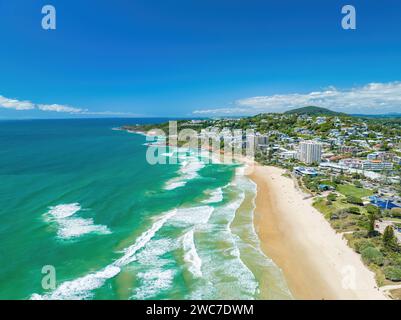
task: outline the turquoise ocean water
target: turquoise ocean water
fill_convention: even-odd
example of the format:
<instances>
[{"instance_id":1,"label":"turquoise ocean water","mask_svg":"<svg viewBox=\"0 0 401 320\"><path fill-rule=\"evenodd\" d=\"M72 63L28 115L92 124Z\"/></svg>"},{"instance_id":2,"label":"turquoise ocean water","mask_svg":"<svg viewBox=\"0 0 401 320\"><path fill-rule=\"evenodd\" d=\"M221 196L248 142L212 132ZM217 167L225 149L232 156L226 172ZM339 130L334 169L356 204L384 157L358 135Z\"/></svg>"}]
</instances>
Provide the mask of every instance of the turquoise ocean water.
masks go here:
<instances>
[{"instance_id":1,"label":"turquoise ocean water","mask_svg":"<svg viewBox=\"0 0 401 320\"><path fill-rule=\"evenodd\" d=\"M152 122L156 119L93 119L89 120L54 120L0 121L0 299L286 299L291 297L280 270L261 251L253 226L253 216L255 185L241 174L241 167L237 165L210 164L204 161L207 155L200 157L189 150L180 151L180 163L172 165L149 165L145 156L147 148L144 136L112 129L125 124ZM42 268L47 265L54 266L56 273L56 289L42 289Z\"/></svg>"}]
</instances>

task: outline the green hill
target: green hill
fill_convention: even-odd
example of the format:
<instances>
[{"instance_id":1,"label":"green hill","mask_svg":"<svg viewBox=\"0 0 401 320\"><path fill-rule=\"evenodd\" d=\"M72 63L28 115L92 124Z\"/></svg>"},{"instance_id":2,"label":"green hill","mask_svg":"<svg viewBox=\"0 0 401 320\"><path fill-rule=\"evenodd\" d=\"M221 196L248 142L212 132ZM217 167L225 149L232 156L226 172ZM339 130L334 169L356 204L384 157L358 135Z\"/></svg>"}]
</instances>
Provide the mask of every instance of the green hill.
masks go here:
<instances>
[{"instance_id":1,"label":"green hill","mask_svg":"<svg viewBox=\"0 0 401 320\"><path fill-rule=\"evenodd\" d=\"M304 107L290 110L285 112L284 114L295 114L302 115L319 116L317 115L326 116L343 116L347 114L333 111L328 109L314 106L306 106L308 107Z\"/></svg>"}]
</instances>

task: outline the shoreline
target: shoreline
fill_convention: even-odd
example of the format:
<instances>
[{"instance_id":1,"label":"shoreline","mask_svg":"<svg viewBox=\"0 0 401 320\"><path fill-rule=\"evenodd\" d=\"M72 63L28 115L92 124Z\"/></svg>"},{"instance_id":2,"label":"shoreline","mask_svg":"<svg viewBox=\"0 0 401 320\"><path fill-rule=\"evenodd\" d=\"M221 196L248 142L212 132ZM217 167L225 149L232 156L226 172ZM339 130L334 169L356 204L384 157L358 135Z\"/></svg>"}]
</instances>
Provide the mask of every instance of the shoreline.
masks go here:
<instances>
[{"instance_id":1,"label":"shoreline","mask_svg":"<svg viewBox=\"0 0 401 320\"><path fill-rule=\"evenodd\" d=\"M237 155L232 155L234 160L245 165L245 175L256 184L256 191L254 215L254 227L260 242L261 250L281 269L290 291L295 299L308 300L352 300L359 299L372 300L389 298L377 287L374 273L363 264L361 258L331 226L321 213L312 206L313 199L305 199L305 194L295 188L293 181L289 178L282 176L284 169L268 166L263 166L245 156ZM198 148L210 152L219 158L225 155L209 149ZM132 133L147 135L142 132L128 131Z\"/></svg>"},{"instance_id":2,"label":"shoreline","mask_svg":"<svg viewBox=\"0 0 401 320\"><path fill-rule=\"evenodd\" d=\"M359 255L350 248L340 234L336 233L322 215L312 205L312 199L305 200L303 194L295 188L292 180L281 175L286 171L282 169L255 164L253 170L246 175L257 185L257 192L255 202L254 220L255 228L261 243L262 250L276 263L283 273L289 288L295 299L331 300L338 299L352 300L357 299L388 299L378 288L373 274L363 263Z\"/></svg>"}]
</instances>

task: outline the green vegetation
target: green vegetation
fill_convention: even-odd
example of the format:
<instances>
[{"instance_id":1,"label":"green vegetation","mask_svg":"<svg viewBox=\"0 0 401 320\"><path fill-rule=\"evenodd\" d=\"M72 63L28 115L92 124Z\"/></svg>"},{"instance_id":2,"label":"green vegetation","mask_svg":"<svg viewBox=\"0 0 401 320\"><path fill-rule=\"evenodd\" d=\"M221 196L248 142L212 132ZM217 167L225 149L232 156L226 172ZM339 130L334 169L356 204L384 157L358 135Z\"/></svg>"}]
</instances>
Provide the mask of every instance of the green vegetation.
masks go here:
<instances>
[{"instance_id":1,"label":"green vegetation","mask_svg":"<svg viewBox=\"0 0 401 320\"><path fill-rule=\"evenodd\" d=\"M362 199L354 196L348 195L346 199L348 203L362 206L363 204L363 203Z\"/></svg>"},{"instance_id":2,"label":"green vegetation","mask_svg":"<svg viewBox=\"0 0 401 320\"><path fill-rule=\"evenodd\" d=\"M376 206L369 204L366 207L367 213L369 214L376 215L376 216L380 214L380 209Z\"/></svg>"},{"instance_id":3,"label":"green vegetation","mask_svg":"<svg viewBox=\"0 0 401 320\"><path fill-rule=\"evenodd\" d=\"M401 267L400 267L389 266L384 268L384 273L387 279L393 281L401 281Z\"/></svg>"},{"instance_id":4,"label":"green vegetation","mask_svg":"<svg viewBox=\"0 0 401 320\"><path fill-rule=\"evenodd\" d=\"M401 218L401 208L392 208L390 212L392 217L397 218Z\"/></svg>"},{"instance_id":5,"label":"green vegetation","mask_svg":"<svg viewBox=\"0 0 401 320\"><path fill-rule=\"evenodd\" d=\"M354 248L357 253L361 253L363 251L368 248L374 248L374 244L369 240L364 238L360 239L359 239L354 242Z\"/></svg>"},{"instance_id":6,"label":"green vegetation","mask_svg":"<svg viewBox=\"0 0 401 320\"><path fill-rule=\"evenodd\" d=\"M356 187L354 185L348 184L341 184L343 185L338 185L337 190L341 193L346 196L350 196L358 198L362 198L365 197L370 196L374 193L370 190Z\"/></svg>"},{"instance_id":7,"label":"green vegetation","mask_svg":"<svg viewBox=\"0 0 401 320\"><path fill-rule=\"evenodd\" d=\"M358 216L361 212L359 207L350 207L349 209L348 207L348 212L352 214L357 214Z\"/></svg>"},{"instance_id":8,"label":"green vegetation","mask_svg":"<svg viewBox=\"0 0 401 320\"><path fill-rule=\"evenodd\" d=\"M311 116L345 116L346 114L333 111L325 108L313 106L306 106L308 107L304 107L290 110L285 112L285 114L310 115Z\"/></svg>"},{"instance_id":9,"label":"green vegetation","mask_svg":"<svg viewBox=\"0 0 401 320\"><path fill-rule=\"evenodd\" d=\"M401 118L369 118L363 119L359 117L354 117L322 108L311 106L308 107L291 110L283 114L261 114L250 117L235 119L204 119L198 122L193 122L190 120L177 120L178 130L187 128L192 129L198 132L203 129L211 127L219 129L239 129L246 130L251 128L261 134L265 134L269 132L269 140L272 142L279 141L279 136L277 132L281 134L286 134L290 137L295 137L314 138L319 137L323 138L327 137L328 130L337 128L333 118L336 117L346 126L357 125L364 123L368 124L366 130L372 133L379 132L388 137L401 136ZM137 131L146 132L152 129L161 129L168 135L168 122L156 124L126 125L122 127L123 129ZM318 124L314 121L317 116L326 116L328 120L324 123ZM313 118L313 121L308 121L298 116L309 116ZM296 130L300 128L310 132L308 133L297 133ZM347 142L358 137L348 136L346 142Z\"/></svg>"},{"instance_id":10,"label":"green vegetation","mask_svg":"<svg viewBox=\"0 0 401 320\"><path fill-rule=\"evenodd\" d=\"M337 199L337 195L335 193L331 193L327 196L327 200L332 201L336 201Z\"/></svg>"},{"instance_id":11,"label":"green vegetation","mask_svg":"<svg viewBox=\"0 0 401 320\"><path fill-rule=\"evenodd\" d=\"M370 204L366 206L354 206L348 202L350 195L346 196L342 194L329 193L326 197L320 197L316 199L313 205L318 210L322 212L333 228L338 232L346 232L345 236L349 244L356 252L360 254L363 261L375 274L379 285L389 284L395 281L401 281L401 261L400 248L394 235L394 230L390 227L386 229L383 235L375 231L375 221L383 217L380 208ZM345 190L354 190L345 188Z\"/></svg>"},{"instance_id":12,"label":"green vegetation","mask_svg":"<svg viewBox=\"0 0 401 320\"><path fill-rule=\"evenodd\" d=\"M383 241L384 247L385 247L394 251L399 251L399 246L398 248L397 240L394 234L394 230L393 227L389 226L387 226L384 231L383 236Z\"/></svg>"},{"instance_id":13,"label":"green vegetation","mask_svg":"<svg viewBox=\"0 0 401 320\"><path fill-rule=\"evenodd\" d=\"M382 266L384 261L383 255L382 254L379 250L374 247L370 247L370 246L361 251L361 255L364 262L368 264L373 263L379 266Z\"/></svg>"},{"instance_id":14,"label":"green vegetation","mask_svg":"<svg viewBox=\"0 0 401 320\"><path fill-rule=\"evenodd\" d=\"M368 236L371 237L375 236L376 235L375 226L375 222L378 217L379 219L379 214L372 213L368 213L369 222L368 225L367 229L368 231Z\"/></svg>"}]
</instances>

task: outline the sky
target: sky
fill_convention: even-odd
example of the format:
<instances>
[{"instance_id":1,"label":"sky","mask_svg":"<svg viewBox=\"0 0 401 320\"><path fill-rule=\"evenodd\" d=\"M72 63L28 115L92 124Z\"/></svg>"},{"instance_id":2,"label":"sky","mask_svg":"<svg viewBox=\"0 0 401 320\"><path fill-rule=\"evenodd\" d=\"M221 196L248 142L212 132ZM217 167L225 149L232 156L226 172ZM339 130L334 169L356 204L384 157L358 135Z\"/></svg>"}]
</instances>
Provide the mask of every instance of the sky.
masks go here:
<instances>
[{"instance_id":1,"label":"sky","mask_svg":"<svg viewBox=\"0 0 401 320\"><path fill-rule=\"evenodd\" d=\"M312 104L344 112L373 114L378 113L401 112L401 2L397 0L302 0L228 0L67 0L0 0L0 119L87 117L195 117L227 115L248 115L263 112L279 112ZM345 30L341 27L342 7L350 3L356 8L356 30ZM56 8L56 30L42 29L42 7L49 4Z\"/></svg>"}]
</instances>

